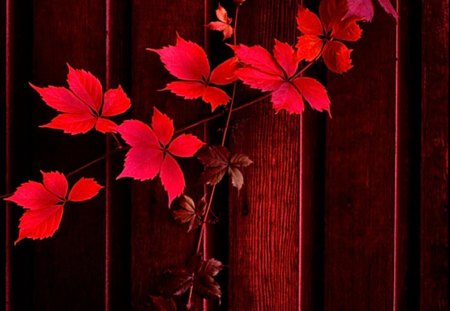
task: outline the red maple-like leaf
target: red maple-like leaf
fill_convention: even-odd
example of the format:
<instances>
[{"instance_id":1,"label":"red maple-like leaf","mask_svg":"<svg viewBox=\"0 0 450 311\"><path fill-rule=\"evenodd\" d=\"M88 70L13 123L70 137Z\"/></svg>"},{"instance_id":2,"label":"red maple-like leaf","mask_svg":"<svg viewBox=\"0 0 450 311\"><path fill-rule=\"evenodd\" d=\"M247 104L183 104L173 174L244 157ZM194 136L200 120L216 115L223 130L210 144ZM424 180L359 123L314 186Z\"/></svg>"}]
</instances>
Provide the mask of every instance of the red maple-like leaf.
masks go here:
<instances>
[{"instance_id":1,"label":"red maple-like leaf","mask_svg":"<svg viewBox=\"0 0 450 311\"><path fill-rule=\"evenodd\" d=\"M347 0L348 11L344 18L351 17L357 17L361 18L366 21L371 21L373 17L374 13L374 8L372 0ZM390 0L378 0L379 3L387 13L394 17L398 21L398 14L395 9L392 5Z\"/></svg>"},{"instance_id":2,"label":"red maple-like leaf","mask_svg":"<svg viewBox=\"0 0 450 311\"><path fill-rule=\"evenodd\" d=\"M19 236L15 243L16 244L24 238L41 239L53 236L60 224L64 208L65 202L78 202L88 200L96 196L102 187L93 178L82 178L75 183L70 192L68 190L68 183L66 177L61 173L56 171L54 172L41 172L43 176L43 183L32 181L27 182L18 187L14 194L4 200L13 202L27 209L20 220L19 229Z\"/></svg>"},{"instance_id":3,"label":"red maple-like leaf","mask_svg":"<svg viewBox=\"0 0 450 311\"><path fill-rule=\"evenodd\" d=\"M154 49L146 49L157 53L160 57L166 68L172 75L181 80L172 82L167 85L164 90L169 90L173 93L186 99L193 99L202 98L203 101L210 104L213 112L219 105L225 105L230 101L230 97L221 89L211 85L226 85L231 83L236 80L234 72L238 67L238 63L235 58L231 58L220 64L211 72L209 63L205 51L198 45L190 41L185 40L177 35L177 41L175 46L168 46L158 50Z\"/></svg>"},{"instance_id":4,"label":"red maple-like leaf","mask_svg":"<svg viewBox=\"0 0 450 311\"><path fill-rule=\"evenodd\" d=\"M347 12L345 0L325 0L320 3L319 11L321 19L314 13L305 8L300 8L298 11L297 20L298 28L302 34L298 39L297 45L298 53L300 60L312 61L322 55L324 61L329 70L338 73L342 73L348 71L352 66L350 55L352 50L347 48L341 41L356 41L361 37L362 31L356 22L362 19L358 17L352 17L344 18Z\"/></svg>"},{"instance_id":5,"label":"red maple-like leaf","mask_svg":"<svg viewBox=\"0 0 450 311\"><path fill-rule=\"evenodd\" d=\"M273 108L277 111L284 109L290 113L301 114L304 109L304 103L303 98L307 100L313 109L320 111L327 110L329 113L330 103L325 87L319 82L312 78L302 76L297 72L299 61L294 50L289 44L280 42L275 39L274 57L265 49L260 46L254 46L250 47L243 45L234 46L233 48L237 56L244 66L236 71L236 75L246 84L253 88L272 92L271 101L273 104Z\"/></svg>"},{"instance_id":6,"label":"red maple-like leaf","mask_svg":"<svg viewBox=\"0 0 450 311\"><path fill-rule=\"evenodd\" d=\"M40 126L42 127L62 130L66 133L73 134L80 134L88 132L93 128L102 133L111 132L115 132L117 124L109 119L108 117L116 116L128 110L131 105L130 100L122 89L120 85L115 89L109 89L103 96L102 87L98 79L89 72L81 69L74 69L68 64L69 71L67 78L69 88L52 86L41 88L30 83L31 87L38 92L46 104L61 113L54 118L50 123Z\"/></svg>"},{"instance_id":7,"label":"red maple-like leaf","mask_svg":"<svg viewBox=\"0 0 450 311\"><path fill-rule=\"evenodd\" d=\"M117 129L124 141L132 147L127 153L123 170L117 178L130 177L139 180L145 180L152 179L159 173L162 183L168 194L169 200L169 206L174 199L184 192L185 182L183 172L173 156L186 158L191 157L202 147L204 143L194 135L188 134L183 134L173 139L174 130L173 121L169 117L162 113L156 108L154 108L151 127L140 121L136 120L125 120Z\"/></svg>"},{"instance_id":8,"label":"red maple-like leaf","mask_svg":"<svg viewBox=\"0 0 450 311\"><path fill-rule=\"evenodd\" d=\"M224 40L230 38L233 34L233 28L231 25L232 19L228 17L228 14L225 8L222 7L219 2L218 7L215 12L216 12L216 16L219 21L210 22L207 26L209 29L223 32L224 38Z\"/></svg>"}]
</instances>

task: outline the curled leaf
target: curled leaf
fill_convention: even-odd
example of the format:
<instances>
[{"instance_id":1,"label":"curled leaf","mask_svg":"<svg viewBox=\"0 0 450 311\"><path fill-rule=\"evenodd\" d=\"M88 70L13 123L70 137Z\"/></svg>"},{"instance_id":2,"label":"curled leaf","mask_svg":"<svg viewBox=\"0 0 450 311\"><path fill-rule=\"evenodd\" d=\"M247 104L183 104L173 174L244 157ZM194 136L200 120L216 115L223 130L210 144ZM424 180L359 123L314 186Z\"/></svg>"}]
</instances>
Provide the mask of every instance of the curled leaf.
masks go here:
<instances>
[{"instance_id":1,"label":"curled leaf","mask_svg":"<svg viewBox=\"0 0 450 311\"><path fill-rule=\"evenodd\" d=\"M178 208L173 211L174 218L181 223L189 223L188 232L198 227L202 222L205 214L206 208L206 201L204 197L196 204L191 197L185 195L181 195L179 199L179 204Z\"/></svg>"}]
</instances>

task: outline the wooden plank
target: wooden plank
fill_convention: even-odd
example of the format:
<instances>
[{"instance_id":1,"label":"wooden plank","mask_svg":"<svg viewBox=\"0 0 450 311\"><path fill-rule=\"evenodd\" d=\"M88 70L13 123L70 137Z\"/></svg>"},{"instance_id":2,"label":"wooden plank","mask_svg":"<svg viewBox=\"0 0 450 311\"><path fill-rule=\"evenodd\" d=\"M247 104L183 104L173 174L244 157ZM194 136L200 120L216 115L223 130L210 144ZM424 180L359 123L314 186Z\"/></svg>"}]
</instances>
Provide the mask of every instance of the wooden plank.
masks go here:
<instances>
[{"instance_id":1,"label":"wooden plank","mask_svg":"<svg viewBox=\"0 0 450 311\"><path fill-rule=\"evenodd\" d=\"M6 189L8 193L14 190L15 185L21 182L29 174L30 162L29 152L31 148L29 144L22 149L18 148L21 142L30 142L31 132L30 118L25 112L24 104L30 102L30 92L27 83L31 74L31 43L29 39L31 35L31 1L16 2L12 1L6 1L6 17L5 72L5 93L6 105L5 117L6 137L5 141ZM5 239L5 252L6 258L5 267L5 299L2 303L6 310L21 309L31 309L31 302L23 299L22 293L30 293L32 288L31 275L32 262L30 257L31 253L28 249L13 247L13 242L17 235L17 225L22 209L12 204L6 204Z\"/></svg>"},{"instance_id":2,"label":"wooden plank","mask_svg":"<svg viewBox=\"0 0 450 311\"><path fill-rule=\"evenodd\" d=\"M324 310L392 310L393 306L394 192L395 129L396 71L396 58L395 21L378 8L372 23L365 26L365 32L362 39L351 47L355 49L352 55L354 67L349 73L342 75L328 74L328 89L331 97L333 119L327 121L326 160L325 257Z\"/></svg>"},{"instance_id":3,"label":"wooden plank","mask_svg":"<svg viewBox=\"0 0 450 311\"><path fill-rule=\"evenodd\" d=\"M210 110L201 101L186 101L168 92L157 92L168 82L174 79L164 68L157 54L145 51L146 48L158 48L175 44L177 31L183 38L202 44L204 29L203 23L204 15L204 1L190 1L184 0L169 2L159 2L140 0L133 0L132 5L132 98L134 105L133 116L149 124L153 105L174 119L176 129L200 118ZM135 310L147 310L150 300L150 295L156 295L160 292L161 276L166 269L186 264L195 251L195 233L186 234L186 228L174 222L167 205L167 196L158 177L154 181L133 183L132 194L131 262L132 306ZM181 161L188 185L198 178L201 167L196 161ZM197 188L188 187L188 195L201 193L201 186L198 182ZM201 126L194 134L201 137L203 133Z\"/></svg>"},{"instance_id":4,"label":"wooden plank","mask_svg":"<svg viewBox=\"0 0 450 311\"><path fill-rule=\"evenodd\" d=\"M300 124L298 116L291 116L283 112L276 114L267 100L236 114L232 126L230 146L233 151L247 154L255 163L245 171L245 185L239 196L234 189L230 191L229 224L229 286L228 309L233 310L298 310L299 256L299 216L300 160L299 156L300 144ZM238 41L248 45L259 44L271 49L274 37L291 43L295 42L295 17L297 5L296 1L265 1L259 2L247 1L241 9ZM259 93L249 92L238 99L244 100ZM259 31L254 31L257 24Z\"/></svg>"},{"instance_id":5,"label":"wooden plank","mask_svg":"<svg viewBox=\"0 0 450 311\"><path fill-rule=\"evenodd\" d=\"M420 262L419 220L420 210L420 126L420 109L421 65L420 22L420 1L396 1L400 18L397 25L397 89L396 104L395 169L396 173L395 177L394 244L394 310L419 310Z\"/></svg>"},{"instance_id":6,"label":"wooden plank","mask_svg":"<svg viewBox=\"0 0 450 311\"><path fill-rule=\"evenodd\" d=\"M130 242L131 211L129 207L130 197L130 187L114 180L122 170L122 155L114 153L106 158L105 165L105 253L104 310L125 310L130 308ZM115 0L105 0L106 19L105 24L106 28L105 57L105 88L116 88L119 84L123 87L127 94L131 95L130 76L131 23L129 21L131 10L131 4L125 1ZM118 146L113 138L108 136L106 140L106 154L110 153Z\"/></svg>"},{"instance_id":7,"label":"wooden plank","mask_svg":"<svg viewBox=\"0 0 450 311\"><path fill-rule=\"evenodd\" d=\"M421 310L448 310L448 124L448 67L449 1L422 1L422 129L421 180L421 280L420 303Z\"/></svg>"},{"instance_id":8,"label":"wooden plank","mask_svg":"<svg viewBox=\"0 0 450 311\"><path fill-rule=\"evenodd\" d=\"M104 307L104 234L105 230L104 211L104 191L101 195L86 203L70 204L66 207L60 228L53 238L37 242L25 242L17 247L33 247L34 251L33 296L26 299L31 300L36 310L81 310L94 309L99 310ZM33 27L33 70L35 74L31 82L40 85L66 85L67 62L76 68L82 68L90 71L104 83L105 71L105 1L65 1L63 6L59 0L34 1ZM35 93L30 108L34 130L33 151L33 178L39 178L39 169L46 171L56 169L68 172L104 153L103 135L93 132L85 135L69 136L57 131L45 129L37 129L38 125L48 122L56 113L46 107ZM98 165L73 176L68 180L72 183L82 176L94 177L104 185L103 166Z\"/></svg>"},{"instance_id":9,"label":"wooden plank","mask_svg":"<svg viewBox=\"0 0 450 311\"><path fill-rule=\"evenodd\" d=\"M299 243L299 310L323 310L323 266L324 260L323 256L325 199L325 129L325 123L328 116L308 109L300 118L300 188ZM316 66L316 71L309 70L307 75L315 75L325 83L326 71L322 63L321 66ZM303 0L301 4L318 14L319 2Z\"/></svg>"}]
</instances>

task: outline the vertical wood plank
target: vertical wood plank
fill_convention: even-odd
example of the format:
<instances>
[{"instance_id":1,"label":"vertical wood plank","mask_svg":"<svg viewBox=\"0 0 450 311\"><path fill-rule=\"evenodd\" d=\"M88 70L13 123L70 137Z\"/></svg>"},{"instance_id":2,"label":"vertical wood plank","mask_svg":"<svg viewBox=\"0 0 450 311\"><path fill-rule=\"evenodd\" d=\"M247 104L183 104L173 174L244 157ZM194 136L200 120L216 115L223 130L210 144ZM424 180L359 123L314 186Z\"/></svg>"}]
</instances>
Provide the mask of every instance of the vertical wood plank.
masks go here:
<instances>
[{"instance_id":1,"label":"vertical wood plank","mask_svg":"<svg viewBox=\"0 0 450 311\"><path fill-rule=\"evenodd\" d=\"M420 304L421 310L448 310L448 94L448 64L449 4L448 0L442 1L422 1L422 129L421 182L421 282Z\"/></svg>"},{"instance_id":2,"label":"vertical wood plank","mask_svg":"<svg viewBox=\"0 0 450 311\"><path fill-rule=\"evenodd\" d=\"M397 0L397 6L400 17L398 21L396 38L397 44L396 96L395 141L395 177L394 234L394 275L393 310L404 310L411 311L419 309L419 287L420 283L419 274L420 249L419 230L420 222L419 218L420 210L420 129L418 125L421 121L420 117L421 57L420 22L420 1L403 1Z\"/></svg>"},{"instance_id":3,"label":"vertical wood plank","mask_svg":"<svg viewBox=\"0 0 450 311\"><path fill-rule=\"evenodd\" d=\"M130 223L131 211L129 207L130 197L130 190L129 185L117 182L115 178L119 175L122 165L122 155L113 152L118 146L114 139L108 135L106 139L105 180L105 258L104 267L105 271L104 290L104 310L127 310L130 306ZM105 24L106 28L105 45L105 89L115 88L120 84L129 96L131 87L129 82L130 74L131 27L130 22L131 6L127 1L113 0L105 0Z\"/></svg>"},{"instance_id":4,"label":"vertical wood plank","mask_svg":"<svg viewBox=\"0 0 450 311\"><path fill-rule=\"evenodd\" d=\"M354 67L349 73L342 75L328 74L328 88L332 102L333 119L327 120L326 157L325 261L324 310L393 310L393 300L394 182L395 132L396 62L395 21L389 16L377 8L372 24L367 25L362 39L351 47L355 49L352 55Z\"/></svg>"},{"instance_id":5,"label":"vertical wood plank","mask_svg":"<svg viewBox=\"0 0 450 311\"><path fill-rule=\"evenodd\" d=\"M169 2L163 1L133 0L132 5L132 84L133 116L149 124L153 105L174 119L175 129L200 118L209 111L201 101L187 101L168 92L157 92L173 79L162 65L157 54L148 52L145 48L159 48L176 43L176 31L184 38L202 45L204 29L204 4L202 0L190 1L184 0ZM132 307L136 310L145 310L149 309L150 296L159 294L162 274L167 269L186 264L195 251L195 233L186 234L186 228L175 222L167 206L167 196L158 177L151 181L134 183L132 190L132 236L131 255ZM201 183L192 182L198 179L201 166L194 160L181 161L188 187L187 195L193 194L191 185L199 187L197 193L201 193ZM201 126L195 134L202 138L203 132Z\"/></svg>"},{"instance_id":6,"label":"vertical wood plank","mask_svg":"<svg viewBox=\"0 0 450 311\"><path fill-rule=\"evenodd\" d=\"M29 142L31 136L29 121L31 117L23 113L24 103L30 103L30 93L26 82L30 79L31 69L31 43L29 39L31 35L31 1L16 2L12 1L5 1L6 5L5 42L5 132L5 164L6 192L10 193L20 180L28 176L30 165L29 152L32 148L28 145L21 149L18 147L21 141ZM32 289L31 280L31 264L30 251L26 249L18 249L12 245L17 235L16 227L21 209L12 204L1 205L6 208L5 231L5 301L3 301L6 310L25 309L32 307L30 302L22 299L22 293L30 293Z\"/></svg>"},{"instance_id":7,"label":"vertical wood plank","mask_svg":"<svg viewBox=\"0 0 450 311\"><path fill-rule=\"evenodd\" d=\"M299 236L299 200L300 176L299 155L300 141L299 137L300 125L298 116L291 116L283 112L276 114L267 100L234 115L232 139L230 143L232 151L245 153L254 161L253 165L245 170L245 184L239 195L233 188L230 192L229 223L229 288L228 309L233 310L298 310ZM273 37L293 43L295 39L295 17L297 6L297 1L246 1L240 13L240 26L239 42L249 45L260 44L271 50L273 45ZM255 92L249 92L240 98L255 96ZM254 31L257 24L258 31Z\"/></svg>"},{"instance_id":8,"label":"vertical wood plank","mask_svg":"<svg viewBox=\"0 0 450 311\"><path fill-rule=\"evenodd\" d=\"M17 248L33 246L34 252L33 295L30 299L37 310L86 310L91 309L100 310L104 308L104 278L105 274L104 237L105 228L104 211L104 191L101 195L85 203L75 204L66 206L60 227L53 238L41 241L25 242ZM40 86L51 85L66 85L67 63L76 68L82 68L90 71L104 83L105 71L105 4L104 0L88 1L70 1L40 0L34 2L33 65L34 75L32 82ZM53 110L47 108L38 95L34 93L34 100L29 108L33 117L32 122L34 131L33 150L33 178L39 179L39 168L45 171L57 169L68 172L105 153L104 136L93 132L83 135L70 136L58 131L46 129L38 129L37 126L47 122L56 114ZM104 186L104 167L100 164L68 178L71 184L82 176L94 177Z\"/></svg>"},{"instance_id":9,"label":"vertical wood plank","mask_svg":"<svg viewBox=\"0 0 450 311\"><path fill-rule=\"evenodd\" d=\"M323 252L325 200L324 178L325 172L325 121L329 116L308 109L300 118L300 148L299 152L300 160L300 185L299 246L299 310L307 311L309 310L323 310ZM319 1L303 0L300 4L318 13ZM325 80L326 68L321 64L315 66L317 79ZM306 74L314 75L312 68Z\"/></svg>"}]
</instances>

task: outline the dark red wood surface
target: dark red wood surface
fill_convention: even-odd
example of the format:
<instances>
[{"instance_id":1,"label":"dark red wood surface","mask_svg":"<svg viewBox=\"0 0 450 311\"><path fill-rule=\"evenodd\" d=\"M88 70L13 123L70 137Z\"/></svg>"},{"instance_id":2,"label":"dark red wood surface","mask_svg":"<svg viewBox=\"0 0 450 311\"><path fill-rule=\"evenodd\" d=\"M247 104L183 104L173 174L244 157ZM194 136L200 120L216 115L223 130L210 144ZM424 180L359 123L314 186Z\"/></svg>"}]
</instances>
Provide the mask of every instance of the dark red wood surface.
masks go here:
<instances>
[{"instance_id":1,"label":"dark red wood surface","mask_svg":"<svg viewBox=\"0 0 450 311\"><path fill-rule=\"evenodd\" d=\"M255 163L245 170L245 184L240 193L225 185L219 187L213 209L219 220L219 225L208 225L205 252L223 261L226 267L218 278L224 293L222 304L208 303L206 310L424 310L448 310L448 0L414 1L396 0L401 18L398 24L377 5L373 23L364 25L363 40L350 45L355 68L343 75L327 74L323 64L318 64L309 72L326 83L332 102L332 119L309 108L301 117L274 112L267 100L234 114L228 143L232 151L246 153ZM213 66L232 54L222 43L221 34L208 32L204 26L213 17L218 1L207 0L191 1L50 0L20 1L4 0L0 9L0 41L6 43L0 52L2 73L0 78L1 130L2 195L28 179L40 180L39 170L60 170L67 173L115 148L115 143L96 133L73 136L37 127L47 122L55 115L28 85L28 80L39 86L66 84L67 64L89 70L110 88L121 84L132 99L133 107L127 116L149 122L154 106L172 117L178 129L211 113L201 101L186 101L168 92L157 92L173 79L160 62L158 55L144 50L175 44L176 34L205 46ZM0 262L2 283L0 295L2 310L150 310L150 296L159 294L164 270L185 264L195 251L197 232L187 234L185 228L174 221L167 206L167 196L158 179L143 183L115 179L121 168L124 153L115 153L103 161L68 179L72 183L82 176L94 177L107 187L92 201L67 206L59 229L53 238L40 241L24 241L12 248L22 210L14 205L1 204ZM296 9L301 3L316 11L317 1L249 1L241 7L237 41L272 48L274 38L294 43L298 34L295 22ZM181 164L188 181L188 194L199 198L203 192L199 177L201 167L196 160L182 160ZM224 120L219 119L205 127L201 126L189 131L213 143L219 142ZM238 104L257 98L259 93L239 84ZM233 13L233 0L220 2Z\"/></svg>"},{"instance_id":2,"label":"dark red wood surface","mask_svg":"<svg viewBox=\"0 0 450 311\"><path fill-rule=\"evenodd\" d=\"M365 32L362 39L351 47L355 49L352 55L354 67L349 73L343 76L329 73L327 86L331 96L333 119L327 119L326 151L325 162L326 169L325 186L324 297L324 310L392 310L393 304L395 178L396 65L396 28L394 20L380 10L376 10L375 17L370 27L365 27Z\"/></svg>"},{"instance_id":3,"label":"dark red wood surface","mask_svg":"<svg viewBox=\"0 0 450 311\"><path fill-rule=\"evenodd\" d=\"M420 233L421 241L421 281L420 304L421 310L448 310L448 153L448 86L449 78L448 71L449 59L447 54L449 41L449 1L422 1L422 80L421 167L421 229Z\"/></svg>"}]
</instances>

